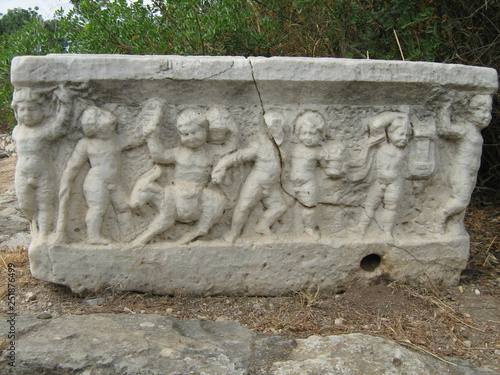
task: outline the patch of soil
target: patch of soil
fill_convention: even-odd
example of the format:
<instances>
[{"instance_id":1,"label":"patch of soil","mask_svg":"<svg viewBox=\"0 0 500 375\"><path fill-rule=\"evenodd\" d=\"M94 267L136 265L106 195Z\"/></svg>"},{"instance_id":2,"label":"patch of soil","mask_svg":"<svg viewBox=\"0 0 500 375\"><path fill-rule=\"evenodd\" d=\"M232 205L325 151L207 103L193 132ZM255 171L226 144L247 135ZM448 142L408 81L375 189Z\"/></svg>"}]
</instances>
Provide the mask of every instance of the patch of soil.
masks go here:
<instances>
[{"instance_id":1,"label":"patch of soil","mask_svg":"<svg viewBox=\"0 0 500 375\"><path fill-rule=\"evenodd\" d=\"M39 314L46 311L52 315L101 313L134 314L153 313L185 319L194 318L219 321L235 321L255 331L303 338L313 335L325 335L355 333L363 333L391 339L411 349L427 353L446 361L448 356L469 360L477 366L484 366L500 372L500 297L498 292L500 285L500 239L496 237L500 228L499 201L487 196L475 197L467 213L466 222L471 238L471 258L458 287L443 287L423 278L421 285L405 285L388 282L361 288L351 288L336 294L331 293L298 291L288 296L276 297L197 297L185 295L161 296L138 293L121 293L110 289L98 294L75 295L68 288L33 279L29 271L29 261L25 250L19 249L14 251L0 250L0 311L6 311L7 284L2 281L7 279L7 263L15 263L17 312L21 314ZM0 160L1 185L11 188L14 160ZM2 176L10 176L8 181Z\"/></svg>"},{"instance_id":2,"label":"patch of soil","mask_svg":"<svg viewBox=\"0 0 500 375\"><path fill-rule=\"evenodd\" d=\"M13 175L14 177L15 168L17 160L17 157L8 157L6 158L0 159L0 194L3 194L13 186L14 180Z\"/></svg>"}]
</instances>

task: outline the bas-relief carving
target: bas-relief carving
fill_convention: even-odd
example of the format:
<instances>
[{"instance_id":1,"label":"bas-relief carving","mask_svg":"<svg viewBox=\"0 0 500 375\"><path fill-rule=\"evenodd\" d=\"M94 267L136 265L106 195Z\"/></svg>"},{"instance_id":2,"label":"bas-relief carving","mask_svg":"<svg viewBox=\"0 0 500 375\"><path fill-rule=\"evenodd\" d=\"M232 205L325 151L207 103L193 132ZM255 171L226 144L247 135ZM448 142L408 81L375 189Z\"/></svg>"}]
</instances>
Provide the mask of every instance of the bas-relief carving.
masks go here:
<instances>
[{"instance_id":1,"label":"bas-relief carving","mask_svg":"<svg viewBox=\"0 0 500 375\"><path fill-rule=\"evenodd\" d=\"M57 187L54 183L56 176L53 160L53 148L59 138L63 137L67 130L66 124L71 108L71 98L68 90L63 87L44 89L25 88L16 90L12 104L18 123L13 132L18 154L18 162L16 167L15 186L20 205L25 214L32 222L32 232L43 240L52 232L56 215Z\"/></svg>"},{"instance_id":2,"label":"bas-relief carving","mask_svg":"<svg viewBox=\"0 0 500 375\"><path fill-rule=\"evenodd\" d=\"M496 89L496 73L490 69L437 64L364 61L335 59L202 57L53 56L16 58L11 74L15 90L13 105L19 122L14 131L19 154L16 183L20 205L32 222L33 241L28 254L34 277L67 285L77 292L114 287L162 294L169 293L275 295L309 288L331 290L354 283L360 285L383 276L403 281L418 281L424 271L432 279L455 283L467 262L469 241L462 221L478 172L482 141L480 132L490 121L491 95ZM380 259L378 266L366 268L366 260Z\"/></svg>"},{"instance_id":3,"label":"bas-relief carving","mask_svg":"<svg viewBox=\"0 0 500 375\"><path fill-rule=\"evenodd\" d=\"M149 151L154 162L160 164L173 164L175 168L173 184L162 188L153 182L160 176L159 168L155 168L140 179L133 190L140 192L135 195L131 205L135 207L148 203L149 195L145 191L157 191L150 197L156 201L157 214L147 228L133 243L138 244L146 244L156 236L168 230L177 222L188 223L196 222L195 227L179 240L179 244L186 244L199 237L207 234L211 228L219 219L223 213L225 198L221 192L208 186L214 162L215 150L207 143L208 137L208 121L204 113L192 109L186 109L178 115L176 126L180 141L180 146L167 150L160 141L158 126L145 128L144 130ZM218 143L224 139L217 137ZM149 183L154 186L148 187Z\"/></svg>"},{"instance_id":4,"label":"bas-relief carving","mask_svg":"<svg viewBox=\"0 0 500 375\"><path fill-rule=\"evenodd\" d=\"M357 240L380 238L390 244L402 237L414 234L438 237L464 231L459 218L469 203L480 161L482 138L480 132L490 121L491 95L468 95L450 90L439 93L426 103L400 106L319 105L260 108L227 107L220 105L173 106L161 98L144 98L144 102L131 105L125 117L122 106L112 106L97 100L79 100L80 91L60 86L47 88L17 88L12 102L18 121L14 132L19 158L16 174L16 188L21 207L32 221L35 241L60 243L85 242L91 245L105 245L117 242L130 246L146 246L152 242L186 244L199 240L232 243L259 235L272 239L304 238L309 241L350 237ZM69 129L78 129L79 138L69 154L64 154L62 174L54 170L55 151ZM85 202L84 236L68 235L68 222L75 219L70 207L72 198ZM146 163L137 164L133 174L124 168L130 149L139 154ZM427 211L436 213L420 221L414 211ZM118 222L117 231L104 224L109 220ZM341 230L331 230L333 221Z\"/></svg>"},{"instance_id":5,"label":"bas-relief carving","mask_svg":"<svg viewBox=\"0 0 500 375\"><path fill-rule=\"evenodd\" d=\"M491 120L492 97L488 95L478 95L467 98L463 98L457 110L452 112L450 102L445 102L438 113L438 135L455 145L454 159L449 172L449 182L451 186L451 194L440 206L438 212L439 222L442 226L442 233L445 233L450 219L464 212L468 204L476 182L476 178L480 165L481 154L483 141L481 131L488 125Z\"/></svg>"},{"instance_id":6,"label":"bas-relief carving","mask_svg":"<svg viewBox=\"0 0 500 375\"><path fill-rule=\"evenodd\" d=\"M86 242L92 245L102 245L128 239L139 221L140 232L130 241L132 246L144 246L181 223L189 225L182 235L168 239L183 245L205 237L224 215L231 219L210 239L233 243L241 237L252 213L259 216L247 232L273 237L278 231L272 227L280 219L280 232L299 236L303 233L314 241L325 235L335 238L335 233L322 233L326 222L318 217L335 208L347 206L340 200L326 203L325 196L336 185L341 197L358 190L348 206L357 210L343 229L355 236L382 236L392 244L401 213L401 200L411 200L418 187L425 190L437 173L450 187L449 193L436 197L440 200L436 213L438 230L434 229L430 217L427 236L447 234L449 222L465 210L474 186L480 158L482 141L480 131L490 121L491 97L487 95L451 99L449 94L434 102L426 111L435 111L422 122L418 107L395 110L368 108L369 116L360 118L355 107L351 107L350 120L343 127L357 127L364 137L345 141L335 133L338 123L329 121L328 114L335 110L335 105L328 108L268 110L252 119L254 126L249 137L243 139L238 123L240 110L219 106L178 109L175 121L178 145L166 147L161 138L169 103L157 98L150 98L140 105L134 118L141 135L117 134L120 116L95 104L86 105L76 121L82 135L67 159L59 182L53 166L54 150L67 131L73 98L63 86L49 90L17 89L12 103L18 120L14 133L19 155L16 183L20 204L27 216L33 220L38 238L44 242L53 231L55 243L72 242L66 235L70 213L69 204L82 165L90 164L82 185L83 197L87 207L85 214ZM133 148L144 149L150 161L149 168L140 173L127 192L121 172L122 152ZM451 166L436 173L439 155L436 142L453 155ZM103 233L103 223L111 207L121 232L111 235ZM154 209L154 215L144 216L146 205ZM235 199L228 199L225 192L233 187ZM285 212L294 210L298 214L286 217ZM398 233L402 236L413 233L411 229ZM239 174L229 173L240 166ZM348 149L348 141L357 146Z\"/></svg>"}]
</instances>

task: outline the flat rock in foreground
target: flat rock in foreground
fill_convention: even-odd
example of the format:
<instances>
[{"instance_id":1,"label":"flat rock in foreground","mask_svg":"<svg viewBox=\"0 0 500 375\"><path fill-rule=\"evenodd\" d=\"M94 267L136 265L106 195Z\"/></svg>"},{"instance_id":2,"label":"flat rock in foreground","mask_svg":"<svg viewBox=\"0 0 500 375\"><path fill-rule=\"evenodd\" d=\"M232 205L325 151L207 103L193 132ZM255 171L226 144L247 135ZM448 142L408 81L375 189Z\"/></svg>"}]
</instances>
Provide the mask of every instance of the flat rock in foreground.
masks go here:
<instances>
[{"instance_id":1,"label":"flat rock in foreground","mask_svg":"<svg viewBox=\"0 0 500 375\"><path fill-rule=\"evenodd\" d=\"M75 316L68 315L46 320L17 316L16 327L18 336L15 346L15 368L9 366L11 352L6 348L0 360L0 373L21 375L36 374L103 374L107 375L170 374L381 374L493 374L488 372L459 365L450 365L430 356L414 352L388 340L360 334L321 337L315 336L302 340L295 340L277 336L258 335L234 322L217 322L197 320L183 320L155 315L129 315L95 314ZM6 318L1 321L2 332L7 332Z\"/></svg>"}]
</instances>

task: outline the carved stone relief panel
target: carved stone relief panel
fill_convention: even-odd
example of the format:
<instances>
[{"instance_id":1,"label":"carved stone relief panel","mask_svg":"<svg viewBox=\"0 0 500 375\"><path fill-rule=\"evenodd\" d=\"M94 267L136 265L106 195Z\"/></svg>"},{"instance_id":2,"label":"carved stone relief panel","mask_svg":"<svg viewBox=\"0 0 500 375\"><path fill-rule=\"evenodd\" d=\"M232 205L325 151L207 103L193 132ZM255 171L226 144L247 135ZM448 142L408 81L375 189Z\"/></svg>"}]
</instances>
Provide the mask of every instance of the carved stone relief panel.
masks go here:
<instances>
[{"instance_id":1,"label":"carved stone relief panel","mask_svg":"<svg viewBox=\"0 0 500 375\"><path fill-rule=\"evenodd\" d=\"M200 294L252 294L273 295L309 288L335 289L350 283L366 284L382 276L400 280L417 280L425 271L432 279L455 283L467 262L469 241L462 219L470 199L480 162L482 139L480 131L490 122L491 96L496 90L497 75L493 69L428 63L334 59L83 55L50 55L42 57L19 57L13 61L12 76L15 92L12 104L19 122L14 131L19 160L16 172L16 189L21 207L32 222L33 241L30 247L31 272L38 278L67 285L77 292L108 287L166 293L177 291Z\"/></svg>"}]
</instances>

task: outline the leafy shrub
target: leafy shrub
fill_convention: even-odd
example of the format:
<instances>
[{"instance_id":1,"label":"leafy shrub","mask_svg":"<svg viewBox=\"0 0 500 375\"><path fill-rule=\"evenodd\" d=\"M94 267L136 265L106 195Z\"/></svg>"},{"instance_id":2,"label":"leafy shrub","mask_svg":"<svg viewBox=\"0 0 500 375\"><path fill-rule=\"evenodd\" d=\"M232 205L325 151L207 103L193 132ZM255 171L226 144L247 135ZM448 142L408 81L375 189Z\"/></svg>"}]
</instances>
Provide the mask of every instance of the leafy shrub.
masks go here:
<instances>
[{"instance_id":1,"label":"leafy shrub","mask_svg":"<svg viewBox=\"0 0 500 375\"><path fill-rule=\"evenodd\" d=\"M17 25L19 29L12 33L3 32L0 27L0 73L0 132L10 130L15 122L9 106L12 93L9 77L10 61L16 55L42 55L48 53L107 53L140 54L300 56L393 59L458 63L493 67L500 71L500 2L493 0L278 0L152 0L152 4L146 5L140 0L129 3L125 0L72 0L76 7L67 14L57 12L54 20L44 21L34 11L30 11L28 19ZM485 144L482 168L479 179L481 185L500 186L500 109L498 93L494 99L493 121L484 131ZM20 11L18 15L26 17L27 13Z\"/></svg>"}]
</instances>

